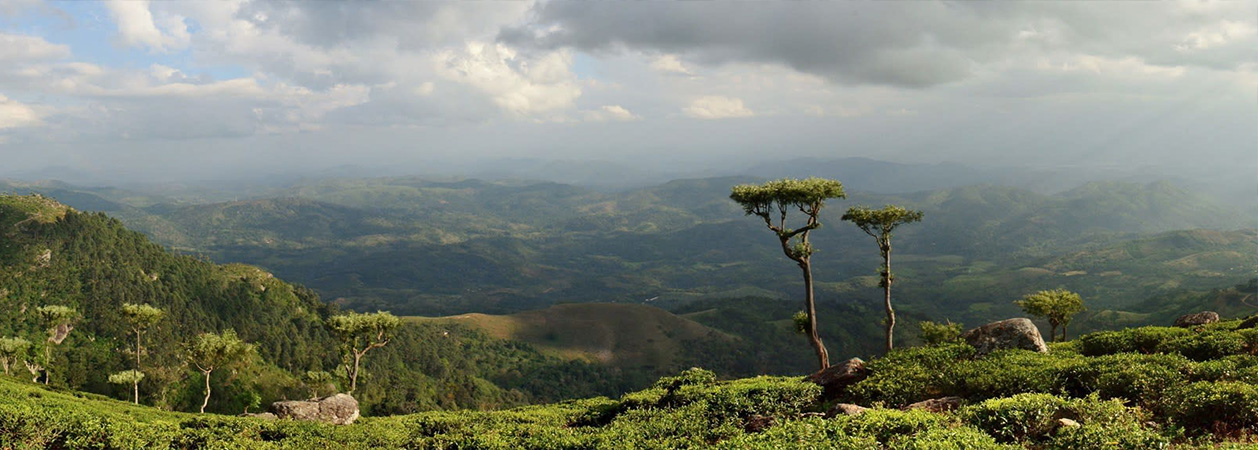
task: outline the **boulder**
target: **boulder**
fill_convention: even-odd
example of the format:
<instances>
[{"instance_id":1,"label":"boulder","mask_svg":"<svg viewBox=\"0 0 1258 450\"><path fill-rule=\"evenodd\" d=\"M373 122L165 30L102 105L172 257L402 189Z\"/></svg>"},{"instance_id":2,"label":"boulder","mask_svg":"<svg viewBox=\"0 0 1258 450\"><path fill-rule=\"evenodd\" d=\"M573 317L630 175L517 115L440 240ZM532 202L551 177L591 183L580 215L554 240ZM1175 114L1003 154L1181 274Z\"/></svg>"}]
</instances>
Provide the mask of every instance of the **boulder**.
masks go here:
<instances>
[{"instance_id":1,"label":"boulder","mask_svg":"<svg viewBox=\"0 0 1258 450\"><path fill-rule=\"evenodd\" d=\"M1024 349L1047 354L1048 349L1038 329L1028 318L1013 318L984 325L966 332L961 335L964 340L976 349L976 356L981 356L997 350L1006 349Z\"/></svg>"},{"instance_id":2,"label":"boulder","mask_svg":"<svg viewBox=\"0 0 1258 450\"><path fill-rule=\"evenodd\" d=\"M1198 313L1182 315L1175 320L1174 325L1178 327L1193 327L1218 322L1220 319L1219 315L1215 312L1209 311L1204 311Z\"/></svg>"},{"instance_id":3,"label":"boulder","mask_svg":"<svg viewBox=\"0 0 1258 450\"><path fill-rule=\"evenodd\" d=\"M761 432L775 424L775 420L773 417L760 415L752 415L745 420L744 427L745 432L750 433L757 433Z\"/></svg>"},{"instance_id":4,"label":"boulder","mask_svg":"<svg viewBox=\"0 0 1258 450\"><path fill-rule=\"evenodd\" d=\"M275 414L268 412L264 412L262 413L245 413L240 415L240 417L249 417L263 420L272 421L277 419L277 416Z\"/></svg>"},{"instance_id":5,"label":"boulder","mask_svg":"<svg viewBox=\"0 0 1258 450\"><path fill-rule=\"evenodd\" d=\"M868 408L853 404L845 403L837 403L826 412L826 417L849 416L856 416L864 413Z\"/></svg>"},{"instance_id":6,"label":"boulder","mask_svg":"<svg viewBox=\"0 0 1258 450\"><path fill-rule=\"evenodd\" d=\"M339 393L332 396L306 401L282 401L273 403L270 407L269 411L279 418L284 419L325 422L340 425L347 425L353 423L359 416L358 402L352 396L343 393Z\"/></svg>"},{"instance_id":7,"label":"boulder","mask_svg":"<svg viewBox=\"0 0 1258 450\"><path fill-rule=\"evenodd\" d=\"M841 363L830 366L808 376L806 380L817 384L823 387L823 395L825 399L830 400L838 397L846 387L863 380L869 375L861 358L852 358Z\"/></svg>"},{"instance_id":8,"label":"boulder","mask_svg":"<svg viewBox=\"0 0 1258 450\"><path fill-rule=\"evenodd\" d=\"M1059 430L1066 428L1077 428L1081 426L1077 421L1067 418L1061 418L1056 421L1056 428Z\"/></svg>"},{"instance_id":9,"label":"boulder","mask_svg":"<svg viewBox=\"0 0 1258 450\"><path fill-rule=\"evenodd\" d=\"M1254 315L1249 317L1244 320L1238 325L1236 329L1239 330L1255 328L1258 328L1258 315Z\"/></svg>"},{"instance_id":10,"label":"boulder","mask_svg":"<svg viewBox=\"0 0 1258 450\"><path fill-rule=\"evenodd\" d=\"M905 411L919 409L934 413L941 413L953 411L959 408L963 400L961 397L950 396L940 398L925 400L908 405L902 408Z\"/></svg>"}]
</instances>

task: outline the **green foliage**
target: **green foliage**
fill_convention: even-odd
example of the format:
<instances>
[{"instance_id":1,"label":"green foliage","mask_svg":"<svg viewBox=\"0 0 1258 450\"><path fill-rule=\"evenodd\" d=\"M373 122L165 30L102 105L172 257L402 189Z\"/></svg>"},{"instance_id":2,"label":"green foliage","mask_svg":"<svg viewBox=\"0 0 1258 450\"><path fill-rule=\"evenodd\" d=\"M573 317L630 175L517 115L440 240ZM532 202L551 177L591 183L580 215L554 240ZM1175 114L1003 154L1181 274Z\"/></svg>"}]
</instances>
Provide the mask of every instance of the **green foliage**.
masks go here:
<instances>
[{"instance_id":1,"label":"green foliage","mask_svg":"<svg viewBox=\"0 0 1258 450\"><path fill-rule=\"evenodd\" d=\"M1246 432L1253 433L1258 431L1258 388L1253 383L1232 381L1204 381L1179 386L1169 389L1165 397L1159 404L1158 410L1177 423L1199 433L1212 432L1225 436Z\"/></svg>"},{"instance_id":2,"label":"green foliage","mask_svg":"<svg viewBox=\"0 0 1258 450\"><path fill-rule=\"evenodd\" d=\"M135 333L142 333L155 325L164 317L165 313L162 309L145 304L122 303L122 315Z\"/></svg>"},{"instance_id":3,"label":"green foliage","mask_svg":"<svg viewBox=\"0 0 1258 450\"><path fill-rule=\"evenodd\" d=\"M903 224L919 222L923 219L923 212L912 210L896 205L887 205L881 209L873 209L860 205L849 208L840 220L851 222L863 231L878 240L880 247L889 241L895 228Z\"/></svg>"},{"instance_id":4,"label":"green foliage","mask_svg":"<svg viewBox=\"0 0 1258 450\"><path fill-rule=\"evenodd\" d=\"M920 328L919 338L927 345L937 345L959 341L962 330L962 324L949 321L942 324L929 321L922 321L918 323Z\"/></svg>"},{"instance_id":5,"label":"green foliage","mask_svg":"<svg viewBox=\"0 0 1258 450\"><path fill-rule=\"evenodd\" d=\"M129 385L137 383L145 378L145 374L143 372L135 370L129 370L125 371L119 372L110 375L108 378L108 382L112 384Z\"/></svg>"},{"instance_id":6,"label":"green foliage","mask_svg":"<svg viewBox=\"0 0 1258 450\"><path fill-rule=\"evenodd\" d=\"M840 182L816 177L801 180L795 179L784 179L772 181L757 185L753 184L736 185L732 188L730 198L742 206L747 215L758 215L767 214L776 209L794 208L805 209L815 209L826 200L834 198L844 198L846 195Z\"/></svg>"},{"instance_id":7,"label":"green foliage","mask_svg":"<svg viewBox=\"0 0 1258 450\"><path fill-rule=\"evenodd\" d=\"M1014 302L1028 314L1047 319L1051 325L1050 340L1055 340L1057 327L1061 326L1063 330L1063 338L1065 338L1065 330L1075 315L1085 310L1082 299L1078 294L1062 289L1056 289L1037 292L1026 296L1022 299Z\"/></svg>"},{"instance_id":8,"label":"green foliage","mask_svg":"<svg viewBox=\"0 0 1258 450\"><path fill-rule=\"evenodd\" d=\"M11 370L18 362L26 360L29 356L29 352L32 346L30 341L19 337L6 337L0 339L0 361L6 376L11 374Z\"/></svg>"},{"instance_id":9,"label":"green foliage","mask_svg":"<svg viewBox=\"0 0 1258 450\"><path fill-rule=\"evenodd\" d=\"M256 349L255 345L243 342L232 328L219 333L203 333L197 336L188 349L189 360L201 370L207 372L230 365L246 362L255 353Z\"/></svg>"}]
</instances>

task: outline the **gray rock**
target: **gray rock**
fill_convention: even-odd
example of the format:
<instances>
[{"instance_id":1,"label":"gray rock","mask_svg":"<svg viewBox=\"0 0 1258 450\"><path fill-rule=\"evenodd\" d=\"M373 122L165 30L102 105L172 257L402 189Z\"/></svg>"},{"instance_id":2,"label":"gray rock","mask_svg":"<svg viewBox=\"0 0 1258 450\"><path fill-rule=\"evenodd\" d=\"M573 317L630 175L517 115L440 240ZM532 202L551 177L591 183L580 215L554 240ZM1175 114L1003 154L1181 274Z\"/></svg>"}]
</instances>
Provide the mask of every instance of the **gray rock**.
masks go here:
<instances>
[{"instance_id":1,"label":"gray rock","mask_svg":"<svg viewBox=\"0 0 1258 450\"><path fill-rule=\"evenodd\" d=\"M963 400L961 397L950 396L939 398L926 400L918 402L905 406L902 410L912 410L919 409L934 413L941 413L953 411L959 408Z\"/></svg>"},{"instance_id":2,"label":"gray rock","mask_svg":"<svg viewBox=\"0 0 1258 450\"><path fill-rule=\"evenodd\" d=\"M1244 320L1238 325L1236 329L1239 330L1255 328L1258 328L1258 315L1254 315L1249 317Z\"/></svg>"},{"instance_id":3,"label":"gray rock","mask_svg":"<svg viewBox=\"0 0 1258 450\"><path fill-rule=\"evenodd\" d=\"M775 420L773 417L760 415L752 415L745 420L744 427L745 432L750 433L757 433L761 432L775 424Z\"/></svg>"},{"instance_id":4,"label":"gray rock","mask_svg":"<svg viewBox=\"0 0 1258 450\"><path fill-rule=\"evenodd\" d=\"M1197 313L1182 315L1175 320L1174 325L1178 327L1193 327L1218 322L1220 319L1219 315L1215 312L1209 311L1205 311Z\"/></svg>"},{"instance_id":5,"label":"gray rock","mask_svg":"<svg viewBox=\"0 0 1258 450\"><path fill-rule=\"evenodd\" d=\"M240 415L240 417L248 417L270 421L278 419L275 414L268 412L261 413L245 413Z\"/></svg>"},{"instance_id":6,"label":"gray rock","mask_svg":"<svg viewBox=\"0 0 1258 450\"><path fill-rule=\"evenodd\" d=\"M853 404L845 403L838 403L829 409L826 414L827 417L848 416L856 416L864 413L868 408Z\"/></svg>"},{"instance_id":7,"label":"gray rock","mask_svg":"<svg viewBox=\"0 0 1258 450\"><path fill-rule=\"evenodd\" d=\"M826 400L837 398L846 387L863 380L869 375L861 358L852 358L846 361L831 366L809 375L806 380L817 384L823 387L823 395Z\"/></svg>"},{"instance_id":8,"label":"gray rock","mask_svg":"<svg viewBox=\"0 0 1258 450\"><path fill-rule=\"evenodd\" d=\"M353 423L359 416L358 402L349 394L339 393L332 396L308 401L282 401L273 403L269 411L279 418L297 420L316 421L341 425L347 425Z\"/></svg>"},{"instance_id":9,"label":"gray rock","mask_svg":"<svg viewBox=\"0 0 1258 450\"><path fill-rule=\"evenodd\" d=\"M1076 428L1081 426L1077 421L1067 418L1061 418L1056 421L1056 428L1059 430L1065 428Z\"/></svg>"},{"instance_id":10,"label":"gray rock","mask_svg":"<svg viewBox=\"0 0 1258 450\"><path fill-rule=\"evenodd\" d=\"M1028 318L1013 318L984 325L966 332L961 335L964 340L976 349L976 356L982 356L997 350L1006 349L1024 349L1047 354L1048 349L1038 329Z\"/></svg>"}]
</instances>

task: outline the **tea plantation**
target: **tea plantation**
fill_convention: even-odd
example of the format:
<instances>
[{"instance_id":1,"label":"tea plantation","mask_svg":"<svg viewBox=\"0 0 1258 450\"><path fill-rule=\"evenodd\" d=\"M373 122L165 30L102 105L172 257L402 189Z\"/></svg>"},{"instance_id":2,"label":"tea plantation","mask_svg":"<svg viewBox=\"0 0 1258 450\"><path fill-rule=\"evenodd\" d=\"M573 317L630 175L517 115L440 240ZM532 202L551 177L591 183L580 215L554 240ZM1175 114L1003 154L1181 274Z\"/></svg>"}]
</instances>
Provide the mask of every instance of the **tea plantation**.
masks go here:
<instances>
[{"instance_id":1,"label":"tea plantation","mask_svg":"<svg viewBox=\"0 0 1258 450\"><path fill-rule=\"evenodd\" d=\"M1236 319L1193 329L1148 327L1090 334L1070 342L1054 344L1048 354L1010 349L975 358L973 348L960 342L898 350L868 363L869 377L845 390L836 401L822 401L821 388L800 378L764 377L720 381L709 371L694 368L660 380L650 388L613 399L603 397L497 411L461 411L364 418L349 426L163 411L76 392L51 391L17 378L0 377L0 449L78 448L93 449L167 448L194 449L260 448L557 449L656 449L679 448L777 449L1019 449L1258 448L1258 329L1237 329L1241 322ZM955 411L941 413L900 409L911 402L946 396L960 396L963 404ZM824 414L838 401L872 408L856 415Z\"/></svg>"}]
</instances>

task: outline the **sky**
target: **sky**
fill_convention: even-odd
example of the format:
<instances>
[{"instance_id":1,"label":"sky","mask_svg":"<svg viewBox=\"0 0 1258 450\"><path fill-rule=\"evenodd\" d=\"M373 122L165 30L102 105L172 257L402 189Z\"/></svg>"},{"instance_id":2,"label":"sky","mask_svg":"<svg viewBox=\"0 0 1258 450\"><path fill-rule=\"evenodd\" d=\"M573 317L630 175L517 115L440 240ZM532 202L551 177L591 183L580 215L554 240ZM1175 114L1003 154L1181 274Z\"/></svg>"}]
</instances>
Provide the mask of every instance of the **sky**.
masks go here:
<instances>
[{"instance_id":1,"label":"sky","mask_svg":"<svg viewBox=\"0 0 1258 450\"><path fill-rule=\"evenodd\" d=\"M2 0L0 15L0 176L33 174L52 167L105 180L172 179L312 171L347 165L419 171L519 158L623 162L649 168L726 167L770 159L858 156L900 162L1049 167L1129 168L1258 181L1258 2L851 2L301 1L69 1Z\"/></svg>"}]
</instances>

